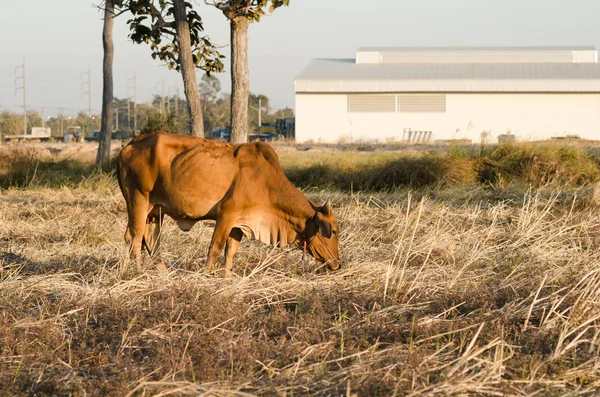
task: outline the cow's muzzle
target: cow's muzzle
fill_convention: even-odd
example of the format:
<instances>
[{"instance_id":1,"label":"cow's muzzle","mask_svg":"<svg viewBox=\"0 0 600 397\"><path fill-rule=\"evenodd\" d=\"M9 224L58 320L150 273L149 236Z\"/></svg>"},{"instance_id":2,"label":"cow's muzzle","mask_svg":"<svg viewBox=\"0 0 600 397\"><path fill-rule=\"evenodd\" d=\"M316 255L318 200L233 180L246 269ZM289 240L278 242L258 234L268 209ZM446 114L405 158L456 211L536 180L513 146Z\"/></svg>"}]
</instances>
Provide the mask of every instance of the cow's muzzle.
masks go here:
<instances>
[{"instance_id":1,"label":"cow's muzzle","mask_svg":"<svg viewBox=\"0 0 600 397\"><path fill-rule=\"evenodd\" d=\"M337 271L341 269L342 267L342 263L338 261L331 261L327 263L329 270L333 271Z\"/></svg>"}]
</instances>

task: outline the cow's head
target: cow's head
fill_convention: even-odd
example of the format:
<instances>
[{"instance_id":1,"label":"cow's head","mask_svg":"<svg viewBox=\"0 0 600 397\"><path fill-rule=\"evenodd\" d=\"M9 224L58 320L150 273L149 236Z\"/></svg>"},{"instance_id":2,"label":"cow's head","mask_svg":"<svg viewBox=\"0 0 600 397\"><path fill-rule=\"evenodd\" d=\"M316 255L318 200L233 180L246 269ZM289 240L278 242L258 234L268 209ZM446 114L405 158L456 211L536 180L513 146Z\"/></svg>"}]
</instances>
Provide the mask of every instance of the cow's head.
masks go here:
<instances>
[{"instance_id":1,"label":"cow's head","mask_svg":"<svg viewBox=\"0 0 600 397\"><path fill-rule=\"evenodd\" d=\"M338 270L341 266L338 250L338 240L339 230L337 220L331 208L329 201L326 201L321 207L314 206L315 211L315 215L307 221L303 238L306 243L307 252L320 261L327 264L330 270Z\"/></svg>"}]
</instances>

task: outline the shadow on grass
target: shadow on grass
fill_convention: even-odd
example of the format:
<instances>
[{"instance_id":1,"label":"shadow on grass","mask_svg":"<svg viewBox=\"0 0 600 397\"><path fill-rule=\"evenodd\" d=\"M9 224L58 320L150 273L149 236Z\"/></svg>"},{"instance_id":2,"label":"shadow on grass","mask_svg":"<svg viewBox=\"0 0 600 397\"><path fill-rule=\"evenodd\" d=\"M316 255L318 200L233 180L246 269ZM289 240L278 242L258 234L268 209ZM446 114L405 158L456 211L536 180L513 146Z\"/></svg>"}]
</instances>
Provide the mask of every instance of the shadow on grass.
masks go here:
<instances>
[{"instance_id":1,"label":"shadow on grass","mask_svg":"<svg viewBox=\"0 0 600 397\"><path fill-rule=\"evenodd\" d=\"M287 176L294 185L301 188L323 188L345 191L386 192L401 187L415 188L480 185L501 188L516 182L536 187L549 185L575 187L597 182L600 178L600 157L594 150L581 145L561 145L550 143L537 144L531 143L511 144L477 149L462 147L452 147L445 151L405 153L369 154L346 153L335 155L331 153L298 153L294 155L282 154L282 165ZM115 159L103 166L103 171L98 170L93 163L71 159L41 158L34 149L18 148L0 155L0 188L38 188L83 187L96 188L103 183L115 184Z\"/></svg>"},{"instance_id":2,"label":"shadow on grass","mask_svg":"<svg viewBox=\"0 0 600 397\"><path fill-rule=\"evenodd\" d=\"M108 261L104 258L92 255L75 256L57 261L35 261L17 252L5 251L0 251L0 262L5 269L15 268L19 269L18 273L23 277L42 276L70 273L78 274L85 280L91 281L106 268L112 268L118 265L118 258L113 258Z\"/></svg>"},{"instance_id":3,"label":"shadow on grass","mask_svg":"<svg viewBox=\"0 0 600 397\"><path fill-rule=\"evenodd\" d=\"M0 188L49 188L76 187L84 185L95 186L102 180L112 179L117 161L112 160L99 169L91 162L69 159L44 158L39 156L36 151L26 148L18 148L1 154L0 159Z\"/></svg>"},{"instance_id":4,"label":"shadow on grass","mask_svg":"<svg viewBox=\"0 0 600 397\"><path fill-rule=\"evenodd\" d=\"M291 182L297 186L306 188L315 187L346 191L383 192L402 187L417 188L432 187L467 186L477 185L496 188L502 188L515 183L536 187L549 186L574 187L583 186L600 181L600 162L597 153L582 146L560 146L553 144L536 145L532 144L505 144L478 151L468 150L458 147L445 152L439 152L412 154L397 154L393 157L382 158L378 161L358 161L347 155L334 162L329 159L306 165L289 165L283 169Z\"/></svg>"},{"instance_id":5,"label":"shadow on grass","mask_svg":"<svg viewBox=\"0 0 600 397\"><path fill-rule=\"evenodd\" d=\"M319 163L301 167L292 166L283 170L294 185L302 187L310 187L331 188L346 191L364 191L368 192L381 191L389 191L399 187L413 187L417 188L441 184L471 184L477 181L474 159L449 155L428 154L419 156L403 156L369 164Z\"/></svg>"}]
</instances>

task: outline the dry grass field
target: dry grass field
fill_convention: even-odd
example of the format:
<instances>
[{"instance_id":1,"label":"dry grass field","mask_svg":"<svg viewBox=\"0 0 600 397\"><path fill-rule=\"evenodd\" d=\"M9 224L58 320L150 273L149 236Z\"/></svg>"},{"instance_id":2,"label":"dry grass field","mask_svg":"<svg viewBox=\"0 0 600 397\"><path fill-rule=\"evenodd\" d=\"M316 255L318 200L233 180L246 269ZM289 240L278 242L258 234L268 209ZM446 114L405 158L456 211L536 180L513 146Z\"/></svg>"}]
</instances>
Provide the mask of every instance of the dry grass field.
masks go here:
<instances>
[{"instance_id":1,"label":"dry grass field","mask_svg":"<svg viewBox=\"0 0 600 397\"><path fill-rule=\"evenodd\" d=\"M329 197L340 222L343 270L328 273L316 261L302 262L298 249L279 249L243 240L231 279L204 275L202 270L212 231L212 222L200 223L186 234L168 220L163 237L163 257L168 272L160 271L147 259L145 272L139 275L128 261L123 236L126 220L125 205L113 174L94 173L81 159L63 158L44 160L26 148L5 148L0 157L0 297L0 395L146 396L187 395L236 396L260 395L433 396L459 395L524 396L594 395L600 387L600 211L593 156L580 160L581 152L574 149L554 149L563 161L552 163L542 149L508 169L496 151L480 162L464 154L408 156L389 153L355 154L279 152L289 177L318 203ZM314 171L320 169L322 182L313 183ZM340 175L358 179L343 182ZM399 171L414 168L408 176ZM430 175L427 185L418 181Z\"/></svg>"}]
</instances>

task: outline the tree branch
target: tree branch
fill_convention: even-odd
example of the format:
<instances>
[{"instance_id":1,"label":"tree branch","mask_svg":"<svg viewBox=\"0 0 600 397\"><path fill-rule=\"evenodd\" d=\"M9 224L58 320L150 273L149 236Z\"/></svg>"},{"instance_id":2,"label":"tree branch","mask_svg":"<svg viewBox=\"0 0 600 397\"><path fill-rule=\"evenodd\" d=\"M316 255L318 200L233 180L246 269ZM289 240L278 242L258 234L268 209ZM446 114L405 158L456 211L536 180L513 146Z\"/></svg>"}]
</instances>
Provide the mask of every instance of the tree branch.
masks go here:
<instances>
[{"instance_id":1,"label":"tree branch","mask_svg":"<svg viewBox=\"0 0 600 397\"><path fill-rule=\"evenodd\" d=\"M157 25L159 29L167 25L162 15L161 11L159 11L153 3L149 3L149 7L154 11L150 13L153 17L155 16L154 13L156 14L156 18L159 20L159 24Z\"/></svg>"},{"instance_id":2,"label":"tree branch","mask_svg":"<svg viewBox=\"0 0 600 397\"><path fill-rule=\"evenodd\" d=\"M115 12L113 8L113 10L107 10L105 6L101 5L93 5L100 10L105 13L111 13L113 14L113 18L115 18L130 10L130 8L129 7L125 8L120 8L120 10L119 12ZM101 19L103 20L107 17L103 17ZM117 7L117 5L114 6Z\"/></svg>"}]
</instances>

